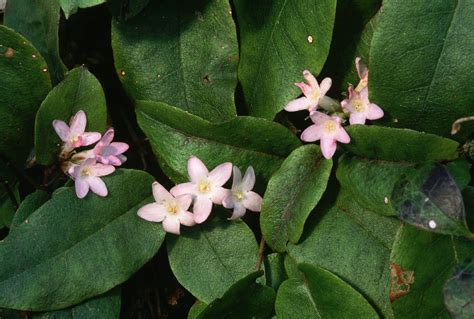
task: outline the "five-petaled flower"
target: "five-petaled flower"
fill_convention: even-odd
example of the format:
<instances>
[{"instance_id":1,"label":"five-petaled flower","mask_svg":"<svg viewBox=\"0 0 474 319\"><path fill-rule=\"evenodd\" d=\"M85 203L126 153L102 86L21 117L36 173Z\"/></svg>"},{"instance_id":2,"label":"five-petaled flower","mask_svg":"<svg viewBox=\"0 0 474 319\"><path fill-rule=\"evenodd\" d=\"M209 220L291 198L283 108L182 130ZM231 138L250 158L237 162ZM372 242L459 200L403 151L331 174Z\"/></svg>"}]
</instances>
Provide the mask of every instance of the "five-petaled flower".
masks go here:
<instances>
[{"instance_id":1,"label":"five-petaled flower","mask_svg":"<svg viewBox=\"0 0 474 319\"><path fill-rule=\"evenodd\" d=\"M59 120L53 120L53 126L56 132L60 138L64 143L63 148L63 153L68 153L77 148L90 145L96 142L101 139L101 134L96 132L85 132L87 121L85 113L82 111L78 111L72 118L70 121L69 126L63 121Z\"/></svg>"},{"instance_id":2,"label":"five-petaled flower","mask_svg":"<svg viewBox=\"0 0 474 319\"><path fill-rule=\"evenodd\" d=\"M93 150L94 155L98 161L104 164L108 164L116 166L119 166L126 161L126 157L122 154L129 149L129 145L122 142L112 142L114 135L114 129L110 128L103 136L101 140L97 143Z\"/></svg>"},{"instance_id":3,"label":"five-petaled flower","mask_svg":"<svg viewBox=\"0 0 474 319\"><path fill-rule=\"evenodd\" d=\"M148 221L157 222L162 222L163 229L167 232L179 235L180 233L180 225L191 226L196 225L192 213L188 211L192 201L192 196L188 194L175 197L166 190L162 185L155 181L152 186L154 200L156 202L148 204L140 208L137 213L140 217Z\"/></svg>"},{"instance_id":4,"label":"five-petaled flower","mask_svg":"<svg viewBox=\"0 0 474 319\"><path fill-rule=\"evenodd\" d=\"M80 198L84 198L90 190L98 195L103 197L107 196L108 192L107 188L105 184L100 177L108 175L115 171L115 167L111 165L106 165L99 163L97 163L95 158L89 158L85 160L80 164L70 167L69 172L71 176L75 181L75 185L76 195Z\"/></svg>"},{"instance_id":5,"label":"five-petaled flower","mask_svg":"<svg viewBox=\"0 0 474 319\"><path fill-rule=\"evenodd\" d=\"M365 124L366 119L375 120L383 117L384 113L382 109L377 105L369 102L368 95L368 88L366 87L359 92L353 89L351 84L348 89L349 94L349 98L342 101L341 104L344 110L350 113L349 121L351 125L358 124Z\"/></svg>"},{"instance_id":6,"label":"five-petaled flower","mask_svg":"<svg viewBox=\"0 0 474 319\"><path fill-rule=\"evenodd\" d=\"M360 92L365 88L367 88L368 84L368 69L365 64L363 64L360 57L356 57L355 62L356 67L358 75L360 79L360 80L355 90L356 92Z\"/></svg>"},{"instance_id":7,"label":"five-petaled flower","mask_svg":"<svg viewBox=\"0 0 474 319\"><path fill-rule=\"evenodd\" d=\"M301 90L304 96L291 101L286 105L284 109L289 112L293 112L307 109L310 112L315 111L322 100L324 99L325 95L332 85L332 81L329 77L322 80L321 85L319 85L315 77L307 70L302 73L307 82L307 84L303 82L295 83Z\"/></svg>"},{"instance_id":8,"label":"five-petaled flower","mask_svg":"<svg viewBox=\"0 0 474 319\"><path fill-rule=\"evenodd\" d=\"M329 116L323 113L315 111L311 113L310 118L315 123L304 130L301 136L302 141L312 142L320 140L321 151L324 157L328 159L332 158L336 150L336 142L346 143L350 143L350 137L341 125L341 119L337 116Z\"/></svg>"},{"instance_id":9,"label":"five-petaled flower","mask_svg":"<svg viewBox=\"0 0 474 319\"><path fill-rule=\"evenodd\" d=\"M194 199L193 211L194 215L194 219L196 223L203 223L209 216L211 212L213 203L218 204L222 204L222 200L227 194L227 190L221 187L227 182L231 175L232 171L232 163L227 162L219 165L210 172L208 170L201 160L194 156L192 156L188 161L188 174L190 178L190 182L177 185L170 190L170 193L176 196L187 194L193 195Z\"/></svg>"},{"instance_id":10,"label":"five-petaled flower","mask_svg":"<svg viewBox=\"0 0 474 319\"><path fill-rule=\"evenodd\" d=\"M246 209L255 212L261 211L262 199L260 195L252 191L256 178L253 168L249 166L243 178L242 177L240 169L234 165L233 170L233 181L231 190L229 190L227 195L223 201L223 207L233 209L233 215L228 219L232 220L240 218L245 215Z\"/></svg>"}]
</instances>

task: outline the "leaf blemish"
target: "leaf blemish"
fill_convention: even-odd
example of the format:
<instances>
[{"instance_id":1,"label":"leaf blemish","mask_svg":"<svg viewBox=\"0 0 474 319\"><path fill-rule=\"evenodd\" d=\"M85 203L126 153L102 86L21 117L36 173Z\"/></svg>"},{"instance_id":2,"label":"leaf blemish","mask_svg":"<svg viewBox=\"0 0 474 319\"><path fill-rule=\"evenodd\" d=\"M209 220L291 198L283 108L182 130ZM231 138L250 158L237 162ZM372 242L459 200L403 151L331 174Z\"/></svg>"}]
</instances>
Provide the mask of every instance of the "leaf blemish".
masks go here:
<instances>
[{"instance_id":1,"label":"leaf blemish","mask_svg":"<svg viewBox=\"0 0 474 319\"><path fill-rule=\"evenodd\" d=\"M7 58L12 58L14 55L14 50L12 48L8 47L5 52L4 55Z\"/></svg>"},{"instance_id":2,"label":"leaf blemish","mask_svg":"<svg viewBox=\"0 0 474 319\"><path fill-rule=\"evenodd\" d=\"M202 77L202 81L204 85L208 85L210 84L210 80L208 75L206 75Z\"/></svg>"},{"instance_id":3,"label":"leaf blemish","mask_svg":"<svg viewBox=\"0 0 474 319\"><path fill-rule=\"evenodd\" d=\"M399 265L395 263L391 263L390 266L391 279L390 286L390 301L392 302L404 296L410 292L412 284L414 283L415 278L413 270L406 270L402 269Z\"/></svg>"}]
</instances>

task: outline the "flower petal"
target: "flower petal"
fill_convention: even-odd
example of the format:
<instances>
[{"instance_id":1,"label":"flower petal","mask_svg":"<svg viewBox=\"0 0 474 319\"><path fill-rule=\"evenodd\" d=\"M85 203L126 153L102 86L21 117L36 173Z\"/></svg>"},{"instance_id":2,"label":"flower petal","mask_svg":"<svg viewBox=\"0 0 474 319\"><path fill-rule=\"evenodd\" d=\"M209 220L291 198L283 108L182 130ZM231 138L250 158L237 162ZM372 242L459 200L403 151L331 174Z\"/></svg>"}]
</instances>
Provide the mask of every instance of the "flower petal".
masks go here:
<instances>
[{"instance_id":1,"label":"flower petal","mask_svg":"<svg viewBox=\"0 0 474 319\"><path fill-rule=\"evenodd\" d=\"M384 115L384 111L377 105L373 103L370 103L368 107L368 110L366 115L368 120L374 120L382 118Z\"/></svg>"},{"instance_id":2,"label":"flower petal","mask_svg":"<svg viewBox=\"0 0 474 319\"><path fill-rule=\"evenodd\" d=\"M350 142L350 137L347 133L344 128L340 127L338 131L334 136L335 139L340 142L346 144Z\"/></svg>"},{"instance_id":3,"label":"flower petal","mask_svg":"<svg viewBox=\"0 0 474 319\"><path fill-rule=\"evenodd\" d=\"M186 226L193 226L196 224L194 220L194 216L191 212L187 211L182 211L178 216L180 223Z\"/></svg>"},{"instance_id":4,"label":"flower petal","mask_svg":"<svg viewBox=\"0 0 474 319\"><path fill-rule=\"evenodd\" d=\"M96 132L86 132L81 135L82 139L82 146L87 146L93 144L101 139L101 134Z\"/></svg>"},{"instance_id":5,"label":"flower petal","mask_svg":"<svg viewBox=\"0 0 474 319\"><path fill-rule=\"evenodd\" d=\"M315 88L319 88L319 87L318 83L316 79L309 70L304 70L303 73L303 75L305 79L308 83L313 89Z\"/></svg>"},{"instance_id":6,"label":"flower petal","mask_svg":"<svg viewBox=\"0 0 474 319\"><path fill-rule=\"evenodd\" d=\"M226 196L224 197L222 201L222 205L226 208L231 209L229 208L234 208L235 202L234 198L231 191L228 191Z\"/></svg>"},{"instance_id":7,"label":"flower petal","mask_svg":"<svg viewBox=\"0 0 474 319\"><path fill-rule=\"evenodd\" d=\"M258 194L252 191L250 191L245 194L245 197L243 201L243 205L248 209L254 212L258 212L261 211L262 201L262 197Z\"/></svg>"},{"instance_id":8,"label":"flower petal","mask_svg":"<svg viewBox=\"0 0 474 319\"><path fill-rule=\"evenodd\" d=\"M218 187L223 185L230 179L232 172L232 167L233 167L232 163L228 162L219 165L210 172L208 176L209 180L210 180L213 187Z\"/></svg>"},{"instance_id":9,"label":"flower petal","mask_svg":"<svg viewBox=\"0 0 474 319\"><path fill-rule=\"evenodd\" d=\"M192 195L187 194L176 197L175 199L178 205L181 209L185 211L189 208L191 204L193 199Z\"/></svg>"},{"instance_id":10,"label":"flower petal","mask_svg":"<svg viewBox=\"0 0 474 319\"><path fill-rule=\"evenodd\" d=\"M150 203L140 208L137 213L139 217L140 217L148 221L155 222L162 222L167 214L165 209L162 205L155 203Z\"/></svg>"},{"instance_id":11,"label":"flower petal","mask_svg":"<svg viewBox=\"0 0 474 319\"><path fill-rule=\"evenodd\" d=\"M309 85L303 82L299 82L294 84L299 88L304 95L304 96L309 98L311 95L312 87Z\"/></svg>"},{"instance_id":12,"label":"flower petal","mask_svg":"<svg viewBox=\"0 0 474 319\"><path fill-rule=\"evenodd\" d=\"M94 176L105 176L110 174L114 172L115 171L115 167L111 165L105 165L100 163L96 163L98 164L92 165L93 173Z\"/></svg>"},{"instance_id":13,"label":"flower petal","mask_svg":"<svg viewBox=\"0 0 474 319\"><path fill-rule=\"evenodd\" d=\"M159 183L155 181L152 185L152 188L153 196L156 202L160 202L164 200L168 200L173 199L173 196Z\"/></svg>"},{"instance_id":14,"label":"flower petal","mask_svg":"<svg viewBox=\"0 0 474 319\"><path fill-rule=\"evenodd\" d=\"M119 142L114 142L110 144L110 148L111 146L114 150L115 155L120 154L125 152L129 149L129 145L127 143Z\"/></svg>"},{"instance_id":15,"label":"flower petal","mask_svg":"<svg viewBox=\"0 0 474 319\"><path fill-rule=\"evenodd\" d=\"M240 170L237 166L233 166L233 176L232 189L239 188L242 182L242 175Z\"/></svg>"},{"instance_id":16,"label":"flower petal","mask_svg":"<svg viewBox=\"0 0 474 319\"><path fill-rule=\"evenodd\" d=\"M70 122L70 131L71 135L76 136L82 135L84 133L87 123L86 114L81 110L76 113L73 117Z\"/></svg>"},{"instance_id":17,"label":"flower petal","mask_svg":"<svg viewBox=\"0 0 474 319\"><path fill-rule=\"evenodd\" d=\"M114 135L114 130L113 128L109 128L103 136L100 142L104 145L108 145L113 141Z\"/></svg>"},{"instance_id":18,"label":"flower petal","mask_svg":"<svg viewBox=\"0 0 474 319\"><path fill-rule=\"evenodd\" d=\"M360 124L365 124L366 118L366 117L365 113L362 113L354 112L350 114L350 116L349 121L351 125Z\"/></svg>"},{"instance_id":19,"label":"flower petal","mask_svg":"<svg viewBox=\"0 0 474 319\"><path fill-rule=\"evenodd\" d=\"M170 189L170 193L175 197L186 194L196 195L197 193L196 185L193 183L188 183L190 182L186 183L179 184Z\"/></svg>"},{"instance_id":20,"label":"flower petal","mask_svg":"<svg viewBox=\"0 0 474 319\"><path fill-rule=\"evenodd\" d=\"M246 192L252 190L255 184L256 178L254 170L252 166L249 166L247 169L242 181L241 188L242 186L242 191Z\"/></svg>"},{"instance_id":21,"label":"flower petal","mask_svg":"<svg viewBox=\"0 0 474 319\"><path fill-rule=\"evenodd\" d=\"M211 199L213 203L220 205L222 205L224 198L226 198L229 192L229 190L222 187L214 187L212 191L212 194Z\"/></svg>"},{"instance_id":22,"label":"flower petal","mask_svg":"<svg viewBox=\"0 0 474 319\"><path fill-rule=\"evenodd\" d=\"M305 97L301 97L296 99L289 102L284 108L285 111L290 112L294 112L309 109L314 103L309 98Z\"/></svg>"},{"instance_id":23,"label":"flower petal","mask_svg":"<svg viewBox=\"0 0 474 319\"><path fill-rule=\"evenodd\" d=\"M320 124L326 120L330 118L329 116L321 112L315 111L310 113L310 117L314 124Z\"/></svg>"},{"instance_id":24,"label":"flower petal","mask_svg":"<svg viewBox=\"0 0 474 319\"><path fill-rule=\"evenodd\" d=\"M54 120L52 124L55 131L63 142L67 142L69 139L69 132L70 130L68 125L64 122L60 120Z\"/></svg>"},{"instance_id":25,"label":"flower petal","mask_svg":"<svg viewBox=\"0 0 474 319\"><path fill-rule=\"evenodd\" d=\"M191 181L195 183L197 183L201 180L207 177L208 173L209 173L208 170L202 161L198 158L194 156L190 156L192 157L188 160L188 173Z\"/></svg>"},{"instance_id":26,"label":"flower petal","mask_svg":"<svg viewBox=\"0 0 474 319\"><path fill-rule=\"evenodd\" d=\"M325 95L332 85L332 79L328 77L326 77L321 81L320 88L320 95L323 96Z\"/></svg>"},{"instance_id":27,"label":"flower petal","mask_svg":"<svg viewBox=\"0 0 474 319\"><path fill-rule=\"evenodd\" d=\"M246 209L243 204L239 203L239 204L235 206L231 217L227 219L230 220L234 220L242 217L245 215Z\"/></svg>"},{"instance_id":28,"label":"flower petal","mask_svg":"<svg viewBox=\"0 0 474 319\"><path fill-rule=\"evenodd\" d=\"M302 141L309 142L313 142L318 140L322 138L323 133L323 129L321 125L312 125L310 126L304 130L300 137Z\"/></svg>"},{"instance_id":29,"label":"flower petal","mask_svg":"<svg viewBox=\"0 0 474 319\"><path fill-rule=\"evenodd\" d=\"M92 176L91 176L87 178L87 182L89 185L91 190L96 194L102 197L103 197L107 196L108 192L107 188L103 180L98 177Z\"/></svg>"},{"instance_id":30,"label":"flower petal","mask_svg":"<svg viewBox=\"0 0 474 319\"><path fill-rule=\"evenodd\" d=\"M84 179L80 178L76 178L75 181L75 189L77 197L81 199L85 197L89 191L89 185Z\"/></svg>"},{"instance_id":31,"label":"flower petal","mask_svg":"<svg viewBox=\"0 0 474 319\"><path fill-rule=\"evenodd\" d=\"M212 210L212 204L213 204L211 200L204 198L200 198L198 197L195 201L194 203L193 210L194 221L199 224L203 223L209 216Z\"/></svg>"},{"instance_id":32,"label":"flower petal","mask_svg":"<svg viewBox=\"0 0 474 319\"><path fill-rule=\"evenodd\" d=\"M358 74L360 79L363 79L367 77L368 75L368 70L366 66L366 65L361 62L361 58L360 57L356 57L355 62L356 67L357 71Z\"/></svg>"},{"instance_id":33,"label":"flower petal","mask_svg":"<svg viewBox=\"0 0 474 319\"><path fill-rule=\"evenodd\" d=\"M162 224L163 228L166 231L164 232L172 233L178 235L180 234L180 221L178 218L174 218L169 216L167 216L164 220Z\"/></svg>"},{"instance_id":34,"label":"flower petal","mask_svg":"<svg viewBox=\"0 0 474 319\"><path fill-rule=\"evenodd\" d=\"M335 139L331 137L322 137L320 143L321 151L323 155L326 159L331 159L333 156L335 152L337 147Z\"/></svg>"}]
</instances>

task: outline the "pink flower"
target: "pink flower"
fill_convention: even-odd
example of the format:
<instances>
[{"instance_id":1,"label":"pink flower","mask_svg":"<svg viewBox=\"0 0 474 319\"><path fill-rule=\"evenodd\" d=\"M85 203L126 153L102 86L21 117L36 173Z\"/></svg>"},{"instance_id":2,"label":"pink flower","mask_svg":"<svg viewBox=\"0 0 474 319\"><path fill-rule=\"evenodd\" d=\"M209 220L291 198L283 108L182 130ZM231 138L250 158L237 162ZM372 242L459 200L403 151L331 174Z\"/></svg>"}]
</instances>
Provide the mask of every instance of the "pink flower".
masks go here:
<instances>
[{"instance_id":1,"label":"pink flower","mask_svg":"<svg viewBox=\"0 0 474 319\"><path fill-rule=\"evenodd\" d=\"M342 101L341 104L344 110L350 113L349 121L351 125L358 124L365 124L366 119L373 120L379 119L383 117L384 113L382 109L377 105L369 102L368 95L368 88L366 87L359 92L352 89L354 88L350 84L348 90L349 94L349 98Z\"/></svg>"},{"instance_id":2,"label":"pink flower","mask_svg":"<svg viewBox=\"0 0 474 319\"><path fill-rule=\"evenodd\" d=\"M110 165L104 165L96 162L95 158L88 158L79 165L71 166L69 170L71 177L75 180L75 184L76 194L78 198L84 198L90 190L98 195L103 197L107 196L108 192L105 183L99 177L104 176L111 174L115 171L115 167Z\"/></svg>"},{"instance_id":3,"label":"pink flower","mask_svg":"<svg viewBox=\"0 0 474 319\"><path fill-rule=\"evenodd\" d=\"M82 111L78 111L72 118L70 121L69 126L64 122L60 120L53 120L53 126L56 132L60 138L64 143L63 149L65 152L69 152L76 148L90 145L98 141L101 137L101 133L91 132L85 132L87 121L85 113Z\"/></svg>"},{"instance_id":4,"label":"pink flower","mask_svg":"<svg viewBox=\"0 0 474 319\"><path fill-rule=\"evenodd\" d=\"M176 196L187 194L193 195L195 201L193 206L194 218L196 223L203 223L209 216L211 212L213 203L218 204L222 204L222 200L227 194L227 190L221 186L227 182L231 175L232 171L232 163L224 163L219 165L210 172L208 170L201 160L194 156L192 156L188 161L188 172L191 182L181 184L177 185L170 190L170 193Z\"/></svg>"},{"instance_id":5,"label":"pink flower","mask_svg":"<svg viewBox=\"0 0 474 319\"><path fill-rule=\"evenodd\" d=\"M315 77L306 69L303 73L304 77L309 84L302 82L294 84L299 87L304 95L304 96L291 101L286 105L284 109L289 112L293 112L307 109L310 112L315 111L320 103L321 100L324 99L325 95L330 88L332 84L332 80L328 78L323 79L320 87Z\"/></svg>"},{"instance_id":6,"label":"pink flower","mask_svg":"<svg viewBox=\"0 0 474 319\"><path fill-rule=\"evenodd\" d=\"M262 199L260 195L252 191L256 178L253 168L249 166L242 180L241 170L235 166L233 168L233 180L232 189L228 191L228 195L223 199L223 206L227 208L233 208L234 210L232 216L228 219L232 220L243 217L247 209L256 212L261 211Z\"/></svg>"},{"instance_id":7,"label":"pink flower","mask_svg":"<svg viewBox=\"0 0 474 319\"><path fill-rule=\"evenodd\" d=\"M152 186L155 203L148 204L140 208L137 213L140 217L148 221L157 222L162 222L163 229L167 232L179 235L180 233L180 225L192 226L195 225L193 215L188 209L192 201L192 195L183 195L175 197L166 190L162 185L155 181Z\"/></svg>"},{"instance_id":8,"label":"pink flower","mask_svg":"<svg viewBox=\"0 0 474 319\"><path fill-rule=\"evenodd\" d=\"M129 146L128 144L120 142L112 142L114 135L114 129L110 128L103 136L101 140L97 143L93 150L93 153L97 160L102 163L108 165L108 164L116 166L119 166L126 161L126 157L121 154L128 150Z\"/></svg>"},{"instance_id":9,"label":"pink flower","mask_svg":"<svg viewBox=\"0 0 474 319\"><path fill-rule=\"evenodd\" d=\"M356 88L355 91L360 92L365 88L368 86L368 68L361 62L361 58L360 57L356 57L355 62L357 71L360 79L359 83Z\"/></svg>"},{"instance_id":10,"label":"pink flower","mask_svg":"<svg viewBox=\"0 0 474 319\"><path fill-rule=\"evenodd\" d=\"M320 145L323 156L327 159L331 159L336 150L336 141L343 143L350 143L350 138L349 136L341 125L341 119L337 116L329 116L323 113L315 111L311 113L310 117L315 124L310 126L304 130L301 136L302 141L312 142L320 140Z\"/></svg>"}]
</instances>

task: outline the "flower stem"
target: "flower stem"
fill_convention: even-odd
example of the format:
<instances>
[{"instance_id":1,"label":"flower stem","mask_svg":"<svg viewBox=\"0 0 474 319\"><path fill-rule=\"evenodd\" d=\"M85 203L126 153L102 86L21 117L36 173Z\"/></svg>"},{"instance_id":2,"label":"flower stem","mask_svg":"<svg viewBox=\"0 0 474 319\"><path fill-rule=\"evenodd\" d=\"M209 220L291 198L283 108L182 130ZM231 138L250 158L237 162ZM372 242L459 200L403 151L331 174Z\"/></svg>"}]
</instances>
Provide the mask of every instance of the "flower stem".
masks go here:
<instances>
[{"instance_id":1,"label":"flower stem","mask_svg":"<svg viewBox=\"0 0 474 319\"><path fill-rule=\"evenodd\" d=\"M255 270L257 271L260 270L260 269L263 259L264 256L263 255L265 247L265 241L263 237L263 235L260 241L259 249L258 254L256 266Z\"/></svg>"}]
</instances>

